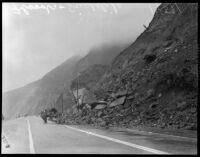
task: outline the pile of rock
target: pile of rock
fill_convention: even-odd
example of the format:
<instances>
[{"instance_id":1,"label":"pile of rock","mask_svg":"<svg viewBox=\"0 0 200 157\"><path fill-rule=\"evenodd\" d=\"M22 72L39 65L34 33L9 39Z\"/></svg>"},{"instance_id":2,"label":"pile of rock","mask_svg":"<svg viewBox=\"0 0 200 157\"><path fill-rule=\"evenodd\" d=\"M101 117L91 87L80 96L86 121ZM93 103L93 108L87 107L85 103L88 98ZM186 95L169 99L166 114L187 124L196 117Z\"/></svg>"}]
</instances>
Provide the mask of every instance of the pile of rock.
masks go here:
<instances>
[{"instance_id":1,"label":"pile of rock","mask_svg":"<svg viewBox=\"0 0 200 157\"><path fill-rule=\"evenodd\" d=\"M113 100L108 102L104 101L93 102L89 104L85 104L81 110L77 110L73 114L69 114L64 117L62 117L59 123L74 124L83 125L88 124L92 125L96 127L106 127L104 128L115 126L126 127L146 125L145 126L164 128L172 128L181 129L179 128L188 129L196 129L197 127L195 119L193 114L197 114L196 106L189 105L189 103L195 103L191 101L187 103L184 99L182 100L177 99L174 103L176 104L163 104L165 98L167 97L162 93L155 93L155 91L152 87L151 89L147 90L145 94L141 95L137 93L132 93L125 90L114 93L110 93L110 100ZM183 98L184 96L180 97Z\"/></svg>"}]
</instances>

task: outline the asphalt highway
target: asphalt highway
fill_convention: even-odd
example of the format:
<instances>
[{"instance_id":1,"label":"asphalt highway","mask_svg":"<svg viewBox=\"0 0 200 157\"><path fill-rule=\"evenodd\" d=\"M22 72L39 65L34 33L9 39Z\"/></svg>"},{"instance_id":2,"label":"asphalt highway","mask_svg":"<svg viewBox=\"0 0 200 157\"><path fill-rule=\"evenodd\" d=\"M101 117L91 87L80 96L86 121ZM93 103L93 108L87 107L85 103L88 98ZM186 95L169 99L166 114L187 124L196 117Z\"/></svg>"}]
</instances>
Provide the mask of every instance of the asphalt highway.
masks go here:
<instances>
[{"instance_id":1,"label":"asphalt highway","mask_svg":"<svg viewBox=\"0 0 200 157\"><path fill-rule=\"evenodd\" d=\"M193 138L184 138L173 136L169 136L165 135L141 132L131 132L115 130L109 130L97 129L92 127L80 126L59 125L52 122L45 124L41 118L36 116L31 116L27 117L24 117L11 120L2 121L2 129L10 146L9 148L6 148L4 143L2 141L2 154L197 154L197 140Z\"/></svg>"}]
</instances>

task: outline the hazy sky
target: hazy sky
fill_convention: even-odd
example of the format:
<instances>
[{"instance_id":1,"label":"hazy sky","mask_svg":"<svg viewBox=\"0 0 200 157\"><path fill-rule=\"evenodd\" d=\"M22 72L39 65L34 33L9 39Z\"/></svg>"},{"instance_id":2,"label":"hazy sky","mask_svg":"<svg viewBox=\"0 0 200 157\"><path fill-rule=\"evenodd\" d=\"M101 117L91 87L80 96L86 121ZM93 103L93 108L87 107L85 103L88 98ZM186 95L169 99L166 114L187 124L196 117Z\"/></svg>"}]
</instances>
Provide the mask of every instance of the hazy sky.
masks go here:
<instances>
[{"instance_id":1,"label":"hazy sky","mask_svg":"<svg viewBox=\"0 0 200 157\"><path fill-rule=\"evenodd\" d=\"M60 64L73 55L85 55L91 48L104 43L117 43L134 41L139 34L143 32L144 29L143 24L147 26L153 17L155 10L159 4L156 3L148 4L143 3L139 4L134 3L114 4L94 4L83 4L67 3L63 4L59 3L46 3L3 3L3 91L11 90L25 85L42 77L52 69Z\"/></svg>"}]
</instances>

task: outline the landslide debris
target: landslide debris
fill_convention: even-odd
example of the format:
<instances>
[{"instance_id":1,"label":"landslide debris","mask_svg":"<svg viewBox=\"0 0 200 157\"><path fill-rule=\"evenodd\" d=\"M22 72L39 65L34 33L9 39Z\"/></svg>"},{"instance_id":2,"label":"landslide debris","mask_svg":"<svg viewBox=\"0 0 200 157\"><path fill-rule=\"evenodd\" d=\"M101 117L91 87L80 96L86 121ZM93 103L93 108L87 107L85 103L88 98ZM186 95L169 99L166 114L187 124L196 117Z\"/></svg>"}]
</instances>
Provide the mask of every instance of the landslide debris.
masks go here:
<instances>
[{"instance_id":1,"label":"landslide debris","mask_svg":"<svg viewBox=\"0 0 200 157\"><path fill-rule=\"evenodd\" d=\"M114 60L103 76L99 78L96 84L91 86L93 91L96 96L97 102L102 101L106 101L107 105L96 106L91 108L86 105L80 110L66 116L64 122L68 124L90 124L96 126L106 127L115 126L127 127L138 126L146 126L162 128L169 128L197 130L197 107L198 85L198 43L197 45L198 24L197 17L198 11L198 7L197 3L164 3L159 6L156 11L154 17L146 29L137 39L132 45L120 53ZM95 102L88 105L94 104Z\"/></svg>"}]
</instances>

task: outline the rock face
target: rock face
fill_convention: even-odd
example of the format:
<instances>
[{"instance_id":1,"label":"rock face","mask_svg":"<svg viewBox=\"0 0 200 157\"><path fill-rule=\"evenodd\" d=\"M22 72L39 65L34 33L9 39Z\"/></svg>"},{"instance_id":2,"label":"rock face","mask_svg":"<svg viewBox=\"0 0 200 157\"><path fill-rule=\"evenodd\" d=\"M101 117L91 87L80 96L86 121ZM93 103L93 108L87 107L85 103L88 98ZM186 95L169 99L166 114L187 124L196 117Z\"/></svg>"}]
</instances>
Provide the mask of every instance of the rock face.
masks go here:
<instances>
[{"instance_id":1,"label":"rock face","mask_svg":"<svg viewBox=\"0 0 200 157\"><path fill-rule=\"evenodd\" d=\"M186 126L188 122L184 119L180 120L178 115L185 115L190 112L193 106L197 107L198 70L197 69L198 65L197 61L198 55L197 36L198 32L197 25L197 4L192 3L170 4L166 3L159 6L156 11L154 17L149 26L137 39L133 44L122 52L115 59L111 65L110 70L106 72L106 73L96 87L98 89L100 88L105 91L110 91L127 90L138 94L132 97L133 110L137 113L141 113L142 117L140 117L144 124L161 126L165 123L165 127L174 127L176 122L178 126L181 120ZM165 118L173 114L178 118L170 120ZM196 124L196 115L190 115L194 121L192 122ZM158 115L163 114L163 119ZM192 99L189 95L193 95ZM185 128L181 124L180 127ZM151 105L153 104L160 104L158 105ZM176 103L178 107L176 110Z\"/></svg>"},{"instance_id":2,"label":"rock face","mask_svg":"<svg viewBox=\"0 0 200 157\"><path fill-rule=\"evenodd\" d=\"M198 11L198 7L196 3L166 3L160 5L156 11L154 17L146 29L131 46L122 51L113 61L110 66L92 89L98 100L106 100L109 105L102 110L103 115L99 113L103 121L102 124L109 126L117 125L124 126L135 126L142 125L154 127L185 129L196 129L197 125L197 112L198 66L198 46L197 41L198 27L197 29L198 22L197 18ZM100 125L100 122L95 118L99 117L97 112L91 109L86 117L94 119L88 123L96 125Z\"/></svg>"}]
</instances>

